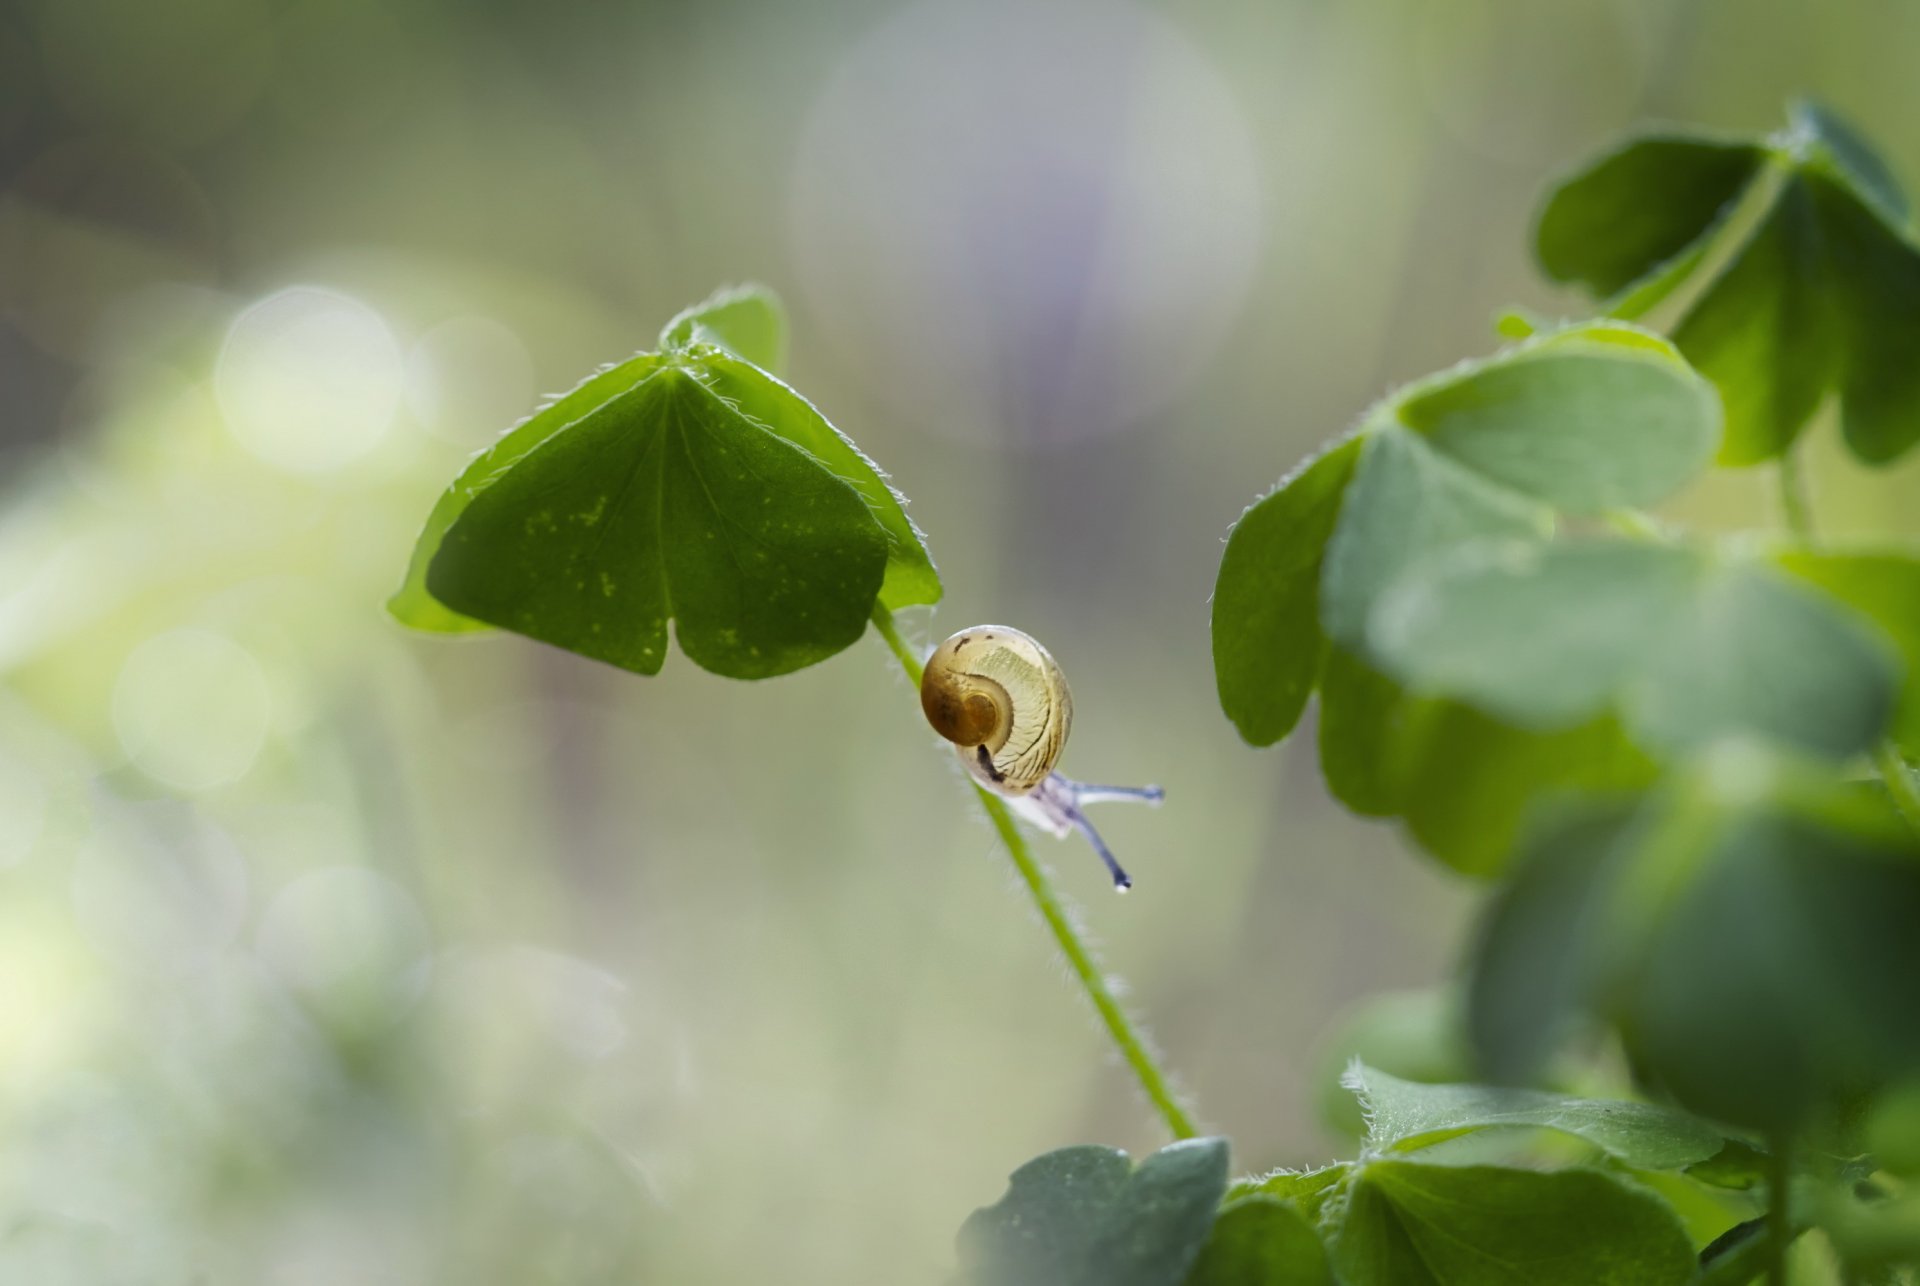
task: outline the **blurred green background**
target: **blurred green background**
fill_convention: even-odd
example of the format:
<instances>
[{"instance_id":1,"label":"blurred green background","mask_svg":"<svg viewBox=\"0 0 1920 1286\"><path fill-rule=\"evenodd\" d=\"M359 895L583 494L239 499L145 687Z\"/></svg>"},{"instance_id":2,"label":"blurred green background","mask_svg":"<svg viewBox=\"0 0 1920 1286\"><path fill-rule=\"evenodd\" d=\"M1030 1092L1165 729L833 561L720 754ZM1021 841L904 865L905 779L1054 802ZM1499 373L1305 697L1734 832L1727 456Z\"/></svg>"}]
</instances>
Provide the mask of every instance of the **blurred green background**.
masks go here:
<instances>
[{"instance_id":1,"label":"blurred green background","mask_svg":"<svg viewBox=\"0 0 1920 1286\"><path fill-rule=\"evenodd\" d=\"M1320 1111L1333 1034L1362 998L1443 980L1458 952L1475 891L1325 800L1307 735L1267 754L1243 748L1213 701L1206 604L1225 530L1249 500L1396 382L1491 347L1499 308L1575 309L1535 280L1525 240L1542 182L1625 128L1653 118L1768 130L1795 92L1828 99L1920 177L1920 7L1903 0L1481 0L699 4L305 0L10 0L0 24L0 1281L42 1283L890 1283L940 1280L958 1221L1028 1155L1077 1141L1150 1149L1159 1139L884 650L870 639L818 669L758 686L713 679L679 658L649 682L510 638L412 638L381 613L428 507L471 450L595 366L647 346L666 317L725 282L765 280L793 313L792 380L894 475L947 578L946 604L909 625L924 642L987 619L1021 625L1055 650L1076 691L1075 777L1166 785L1165 809L1106 812L1103 826L1140 887L1121 900L1079 843L1044 848L1240 1169L1320 1161L1344 1145ZM1920 532L1920 463L1870 477L1823 448L1814 467L1829 530ZM1687 516L1726 528L1771 521L1760 478L1734 475L1685 500Z\"/></svg>"}]
</instances>

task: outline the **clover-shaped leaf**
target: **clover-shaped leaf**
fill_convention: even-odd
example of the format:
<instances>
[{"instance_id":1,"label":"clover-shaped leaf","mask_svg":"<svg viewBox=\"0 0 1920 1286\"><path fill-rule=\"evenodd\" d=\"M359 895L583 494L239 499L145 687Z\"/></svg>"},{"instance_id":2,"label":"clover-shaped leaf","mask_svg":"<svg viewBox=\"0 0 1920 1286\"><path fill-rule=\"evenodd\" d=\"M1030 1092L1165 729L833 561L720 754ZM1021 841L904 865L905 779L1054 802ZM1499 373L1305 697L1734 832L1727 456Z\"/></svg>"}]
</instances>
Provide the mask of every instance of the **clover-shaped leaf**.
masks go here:
<instances>
[{"instance_id":1,"label":"clover-shaped leaf","mask_svg":"<svg viewBox=\"0 0 1920 1286\"><path fill-rule=\"evenodd\" d=\"M1614 316L1638 316L1657 304L1711 259L1725 258L1683 311L1672 332L1681 352L1720 388L1726 400L1727 432L1720 459L1735 466L1769 460L1789 448L1829 389L1839 392L1844 437L1857 457L1874 464L1896 459L1920 439L1920 364L1911 359L1920 343L1920 250L1908 225L1906 200L1886 163L1852 127L1818 104L1798 104L1785 131L1761 140L1664 133L1632 140L1597 159L1551 192L1536 226L1535 249L1548 276L1588 287ZM1730 256L1710 256L1722 239L1738 236Z\"/></svg>"},{"instance_id":2,"label":"clover-shaped leaf","mask_svg":"<svg viewBox=\"0 0 1920 1286\"><path fill-rule=\"evenodd\" d=\"M1291 1206L1270 1196L1254 1195L1226 1204L1219 1214L1206 1245L1183 1286L1336 1286L1324 1247L1311 1222Z\"/></svg>"},{"instance_id":3,"label":"clover-shaped leaf","mask_svg":"<svg viewBox=\"0 0 1920 1286\"><path fill-rule=\"evenodd\" d=\"M664 664L669 618L688 657L715 673L742 678L775 676L823 660L859 637L876 602L887 608L937 601L941 586L919 535L876 467L806 401L758 364L779 360L781 326L777 303L760 291L725 291L668 323L659 353L642 354L594 376L478 454L437 503L416 546L405 583L388 604L396 618L418 628L457 633L496 625L647 675Z\"/></svg>"},{"instance_id":4,"label":"clover-shaped leaf","mask_svg":"<svg viewBox=\"0 0 1920 1286\"><path fill-rule=\"evenodd\" d=\"M1036 1158L1012 1173L1007 1194L995 1205L978 1210L965 1222L957 1240L966 1286L1180 1286L1207 1243L1227 1181L1227 1145L1222 1139L1195 1139L1170 1145L1134 1166L1125 1153L1093 1145L1063 1149Z\"/></svg>"},{"instance_id":5,"label":"clover-shaped leaf","mask_svg":"<svg viewBox=\"0 0 1920 1286\"><path fill-rule=\"evenodd\" d=\"M1905 677L1891 732L1909 757L1920 760L1920 557L1911 551L1869 550L1818 552L1795 549L1777 556L1782 569L1818 587L1872 622L1901 655Z\"/></svg>"},{"instance_id":6,"label":"clover-shaped leaf","mask_svg":"<svg viewBox=\"0 0 1920 1286\"><path fill-rule=\"evenodd\" d=\"M1644 1170L1680 1169L1712 1159L1725 1145L1724 1137L1694 1116L1667 1108L1626 1101L1598 1100L1529 1089L1465 1084L1431 1084L1407 1081L1355 1062L1342 1080L1360 1101L1368 1124L1366 1147L1375 1153L1411 1151L1476 1130L1521 1127L1548 1129L1575 1136L1633 1168Z\"/></svg>"},{"instance_id":7,"label":"clover-shaped leaf","mask_svg":"<svg viewBox=\"0 0 1920 1286\"><path fill-rule=\"evenodd\" d=\"M1252 743L1270 744L1290 731L1319 672L1327 639L1364 656L1367 616L1375 599L1415 565L1454 545L1492 536L1546 534L1557 512L1578 516L1658 502L1697 475L1711 457L1718 431L1718 407L1710 391L1659 338L1619 324L1594 324L1529 339L1483 362L1470 363L1414 384L1371 410L1354 436L1331 448L1250 508L1230 534L1215 590L1213 630L1216 673L1223 707Z\"/></svg>"},{"instance_id":8,"label":"clover-shaped leaf","mask_svg":"<svg viewBox=\"0 0 1920 1286\"><path fill-rule=\"evenodd\" d=\"M686 351L698 344L721 348L775 376L785 367L786 327L784 311L777 297L763 287L751 285L724 289L675 316L662 330L658 343L662 352Z\"/></svg>"},{"instance_id":9,"label":"clover-shaped leaf","mask_svg":"<svg viewBox=\"0 0 1920 1286\"><path fill-rule=\"evenodd\" d=\"M1840 758L1867 748L1884 732L1898 694L1898 657L1865 619L1760 560L1720 558L1699 550L1619 541L1565 544L1485 544L1461 551L1445 565L1400 586L1377 605L1369 635L1374 652L1394 675L1420 691L1458 697L1524 727L1567 728L1614 707L1637 742L1655 752L1682 753L1728 735L1753 734Z\"/></svg>"},{"instance_id":10,"label":"clover-shaped leaf","mask_svg":"<svg viewBox=\"0 0 1920 1286\"><path fill-rule=\"evenodd\" d=\"M1655 1194L1597 1170L1574 1169L1548 1172L1492 1166L1455 1166L1377 1159L1361 1167L1329 1238L1333 1261L1344 1286L1527 1286L1548 1282L1563 1286L1677 1286L1690 1280L1696 1265L1691 1244L1675 1213Z\"/></svg>"},{"instance_id":11,"label":"clover-shaped leaf","mask_svg":"<svg viewBox=\"0 0 1920 1286\"><path fill-rule=\"evenodd\" d=\"M1381 674L1369 659L1366 621L1376 599L1446 550L1489 537L1543 537L1560 514L1588 516L1620 506L1651 505L1705 469L1718 436L1718 401L1666 342L1638 328L1602 322L1536 336L1493 357L1418 382L1373 409L1354 434L1321 454L1247 511L1229 537L1214 595L1213 647L1221 706L1250 743L1269 745L1293 729L1312 690L1321 691L1320 760L1335 796L1364 815L1403 815L1423 846L1459 869L1484 872L1497 867L1534 792L1559 784L1635 784L1646 768L1605 719L1578 733L1545 735L1500 725L1453 703L1428 701Z\"/></svg>"},{"instance_id":12,"label":"clover-shaped leaf","mask_svg":"<svg viewBox=\"0 0 1920 1286\"><path fill-rule=\"evenodd\" d=\"M1832 1108L1837 1096L1920 1072L1920 1034L1911 1021L1912 997L1920 987L1920 845L1883 796L1815 764L1736 744L1721 746L1640 798L1566 808L1532 833L1510 882L1492 902L1472 958L1468 1029L1485 1066L1498 1080L1526 1079L1581 1017L1612 1022L1627 1043L1638 1073L1692 1111L1753 1129L1782 1130Z\"/></svg>"}]
</instances>

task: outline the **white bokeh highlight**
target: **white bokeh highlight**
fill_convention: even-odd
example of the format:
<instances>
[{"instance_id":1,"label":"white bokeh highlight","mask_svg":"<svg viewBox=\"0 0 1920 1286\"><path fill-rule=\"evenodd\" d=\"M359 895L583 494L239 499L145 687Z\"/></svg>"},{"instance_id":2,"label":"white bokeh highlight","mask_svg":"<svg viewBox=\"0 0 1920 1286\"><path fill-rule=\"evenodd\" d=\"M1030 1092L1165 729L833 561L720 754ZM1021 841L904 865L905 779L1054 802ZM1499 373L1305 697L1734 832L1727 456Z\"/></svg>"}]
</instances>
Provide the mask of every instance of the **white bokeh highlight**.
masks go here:
<instances>
[{"instance_id":1,"label":"white bokeh highlight","mask_svg":"<svg viewBox=\"0 0 1920 1286\"><path fill-rule=\"evenodd\" d=\"M405 391L404 363L399 342L385 320L367 304L344 294L312 286L292 286L265 297L241 312L231 325L216 363L214 384L218 403L230 433L241 446L269 464L292 474L326 474L349 465L373 451L391 430Z\"/></svg>"},{"instance_id":2,"label":"white bokeh highlight","mask_svg":"<svg viewBox=\"0 0 1920 1286\"><path fill-rule=\"evenodd\" d=\"M265 743L272 716L270 688L262 668L252 654L225 636L196 628L181 628L152 637L136 647L122 666L112 694L112 720L124 754L135 766L152 778L184 794L205 791L239 779L255 764Z\"/></svg>"}]
</instances>

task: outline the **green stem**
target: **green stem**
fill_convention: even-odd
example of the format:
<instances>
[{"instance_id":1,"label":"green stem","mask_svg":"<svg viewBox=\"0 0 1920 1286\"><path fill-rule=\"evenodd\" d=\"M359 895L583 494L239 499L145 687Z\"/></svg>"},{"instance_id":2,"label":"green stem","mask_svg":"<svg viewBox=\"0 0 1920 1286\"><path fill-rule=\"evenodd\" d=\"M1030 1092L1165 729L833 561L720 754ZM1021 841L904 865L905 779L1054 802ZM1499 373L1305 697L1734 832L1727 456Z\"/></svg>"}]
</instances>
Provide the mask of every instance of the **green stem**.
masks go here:
<instances>
[{"instance_id":1,"label":"green stem","mask_svg":"<svg viewBox=\"0 0 1920 1286\"><path fill-rule=\"evenodd\" d=\"M1769 1286L1789 1286L1788 1253L1793 1236L1790 1202L1792 1172L1791 1141L1783 1136L1770 1141L1767 1169L1768 1197L1767 1220L1768 1251L1767 1258Z\"/></svg>"},{"instance_id":2,"label":"green stem","mask_svg":"<svg viewBox=\"0 0 1920 1286\"><path fill-rule=\"evenodd\" d=\"M1809 490L1798 456L1791 447L1779 456L1777 471L1780 502L1788 531L1799 541L1811 545L1815 539Z\"/></svg>"},{"instance_id":3,"label":"green stem","mask_svg":"<svg viewBox=\"0 0 1920 1286\"><path fill-rule=\"evenodd\" d=\"M976 792L1030 897L1108 1033L1147 1096L1176 1140L1195 1137L1199 1131L1172 1088L1169 1078L1156 1061L1145 1031L1125 1012L1092 950L1077 930L1066 907L1002 798L976 786ZM918 686L923 674L923 664L901 637L890 610L876 602L872 615L873 624L910 679Z\"/></svg>"},{"instance_id":4,"label":"green stem","mask_svg":"<svg viewBox=\"0 0 1920 1286\"><path fill-rule=\"evenodd\" d=\"M1916 833L1920 835L1920 785L1893 738L1884 738L1872 751L1873 762L1898 810ZM1779 457L1778 476L1780 497L1788 528L1795 538L1810 547L1816 544L1808 489L1796 454L1789 449Z\"/></svg>"}]
</instances>

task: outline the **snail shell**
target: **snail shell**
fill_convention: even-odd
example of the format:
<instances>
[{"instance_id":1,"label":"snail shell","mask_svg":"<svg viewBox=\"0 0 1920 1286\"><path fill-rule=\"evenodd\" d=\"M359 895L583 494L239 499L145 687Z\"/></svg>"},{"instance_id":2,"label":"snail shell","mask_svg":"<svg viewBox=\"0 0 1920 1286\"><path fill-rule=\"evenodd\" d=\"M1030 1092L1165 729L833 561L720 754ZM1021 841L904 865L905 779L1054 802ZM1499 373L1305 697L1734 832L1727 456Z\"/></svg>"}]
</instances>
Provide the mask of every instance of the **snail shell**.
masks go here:
<instances>
[{"instance_id":1,"label":"snail shell","mask_svg":"<svg viewBox=\"0 0 1920 1286\"><path fill-rule=\"evenodd\" d=\"M960 631L947 638L927 660L921 688L922 707L930 724L944 738L954 743L971 776L980 784L1005 796L1020 797L1034 790L1054 771L1071 727L1072 700L1064 675L1050 653L1028 634L1009 627L985 624Z\"/></svg>"}]
</instances>

